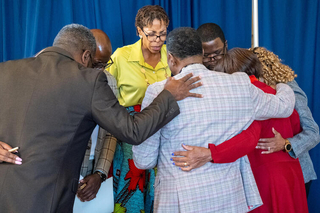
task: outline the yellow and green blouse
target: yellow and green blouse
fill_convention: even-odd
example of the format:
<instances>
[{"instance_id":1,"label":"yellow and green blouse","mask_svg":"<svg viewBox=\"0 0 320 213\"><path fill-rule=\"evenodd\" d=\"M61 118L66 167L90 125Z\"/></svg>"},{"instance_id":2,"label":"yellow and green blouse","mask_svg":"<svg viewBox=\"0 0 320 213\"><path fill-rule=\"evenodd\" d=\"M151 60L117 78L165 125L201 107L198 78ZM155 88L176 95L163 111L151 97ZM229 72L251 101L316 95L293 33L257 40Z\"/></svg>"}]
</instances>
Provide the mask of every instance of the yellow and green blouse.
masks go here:
<instances>
[{"instance_id":1,"label":"yellow and green blouse","mask_svg":"<svg viewBox=\"0 0 320 213\"><path fill-rule=\"evenodd\" d=\"M141 39L134 44L125 46L116 50L111 57L114 62L107 70L114 76L117 81L117 84L119 93L119 97L118 99L121 105L125 107L141 104L145 94L148 85L157 82L161 81L166 79L166 77L171 76L171 72L168 66L167 61L166 47L164 44L161 49L161 59L155 68L145 62L142 52L141 45Z\"/></svg>"}]
</instances>

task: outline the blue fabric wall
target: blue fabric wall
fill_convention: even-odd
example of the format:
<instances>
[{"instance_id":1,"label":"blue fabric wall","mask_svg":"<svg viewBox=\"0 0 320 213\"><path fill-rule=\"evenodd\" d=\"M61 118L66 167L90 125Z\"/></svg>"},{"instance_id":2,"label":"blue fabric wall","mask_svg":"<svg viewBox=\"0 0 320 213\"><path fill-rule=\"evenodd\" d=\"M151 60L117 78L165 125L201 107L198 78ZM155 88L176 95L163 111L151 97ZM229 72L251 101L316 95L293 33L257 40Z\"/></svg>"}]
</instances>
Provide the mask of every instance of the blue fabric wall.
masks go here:
<instances>
[{"instance_id":1,"label":"blue fabric wall","mask_svg":"<svg viewBox=\"0 0 320 213\"><path fill-rule=\"evenodd\" d=\"M276 53L282 59L284 63L288 65L295 71L298 76L296 79L300 86L305 92L308 98L308 104L318 125L320 124L320 62L320 1L316 0L305 1L293 0L284 0L280 1L274 0L259 0L259 23L260 45ZM320 181L317 180L312 183L308 200L310 212L319 212L320 206L319 200L320 194ZM310 153L319 179L320 177L320 147L319 145L310 151Z\"/></svg>"},{"instance_id":2,"label":"blue fabric wall","mask_svg":"<svg viewBox=\"0 0 320 213\"><path fill-rule=\"evenodd\" d=\"M169 30L182 26L190 26L196 28L205 22L213 22L219 24L225 33L230 48L239 47L249 48L251 44L251 1L235 0L138 0L134 1L128 0L94 0L90 1L82 0L75 1L71 0L0 0L0 62L32 56L42 49L51 45L55 36L64 25L72 23L79 23L91 28L100 28L108 34L113 44L113 50L124 45L131 44L138 40L134 26L135 16L138 9L145 5L152 4L158 4L165 8L170 18ZM297 81L309 98L309 106L317 123L320 123L320 28L320 0L310 0L306 1L296 0L259 0L259 22L260 46L264 46L268 49L273 51L283 59L284 63L292 67L298 75ZM309 197L310 212L318 212L320 205L317 199L320 195L320 181L314 181L311 187L311 193ZM318 175L320 178L320 145L310 152Z\"/></svg>"}]
</instances>

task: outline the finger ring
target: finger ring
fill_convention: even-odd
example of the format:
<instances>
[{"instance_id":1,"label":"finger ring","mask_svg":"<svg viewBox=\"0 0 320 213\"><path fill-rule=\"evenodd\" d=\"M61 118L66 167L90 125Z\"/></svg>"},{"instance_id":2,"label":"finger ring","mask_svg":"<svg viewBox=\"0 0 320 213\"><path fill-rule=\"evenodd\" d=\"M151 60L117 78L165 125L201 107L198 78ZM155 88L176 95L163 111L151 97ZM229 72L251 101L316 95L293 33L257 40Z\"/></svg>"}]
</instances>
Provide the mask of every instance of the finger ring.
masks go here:
<instances>
[{"instance_id":1,"label":"finger ring","mask_svg":"<svg viewBox=\"0 0 320 213\"><path fill-rule=\"evenodd\" d=\"M187 163L185 161L184 166L187 166Z\"/></svg>"},{"instance_id":2,"label":"finger ring","mask_svg":"<svg viewBox=\"0 0 320 213\"><path fill-rule=\"evenodd\" d=\"M270 149L272 148L268 147L268 151L272 150Z\"/></svg>"}]
</instances>

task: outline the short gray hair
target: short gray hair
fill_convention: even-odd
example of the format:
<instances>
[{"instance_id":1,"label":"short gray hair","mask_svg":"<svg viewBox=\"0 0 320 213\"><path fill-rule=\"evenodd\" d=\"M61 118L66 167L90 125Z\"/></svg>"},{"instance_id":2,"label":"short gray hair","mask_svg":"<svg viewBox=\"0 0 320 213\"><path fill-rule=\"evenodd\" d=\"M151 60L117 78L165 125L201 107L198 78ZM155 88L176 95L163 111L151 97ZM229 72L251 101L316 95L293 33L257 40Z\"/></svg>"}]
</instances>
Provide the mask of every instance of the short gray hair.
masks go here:
<instances>
[{"instance_id":1,"label":"short gray hair","mask_svg":"<svg viewBox=\"0 0 320 213\"><path fill-rule=\"evenodd\" d=\"M57 35L54 40L53 45L67 50L68 51L73 54L78 53L82 51L87 50L91 51L91 53L94 57L96 50L96 42L94 37L90 30L86 27L82 25L78 24L70 24L65 26L61 29Z\"/></svg>"}]
</instances>

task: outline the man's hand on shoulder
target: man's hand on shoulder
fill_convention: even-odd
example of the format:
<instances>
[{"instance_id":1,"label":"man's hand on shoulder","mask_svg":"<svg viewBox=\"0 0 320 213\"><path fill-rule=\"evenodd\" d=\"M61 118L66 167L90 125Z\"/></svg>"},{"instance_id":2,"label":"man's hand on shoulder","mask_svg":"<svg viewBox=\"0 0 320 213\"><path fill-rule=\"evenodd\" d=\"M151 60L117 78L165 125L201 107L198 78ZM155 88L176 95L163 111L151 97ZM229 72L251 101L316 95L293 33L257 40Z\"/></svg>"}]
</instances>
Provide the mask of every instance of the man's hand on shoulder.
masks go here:
<instances>
[{"instance_id":1,"label":"man's hand on shoulder","mask_svg":"<svg viewBox=\"0 0 320 213\"><path fill-rule=\"evenodd\" d=\"M202 82L197 82L201 79L200 78L199 76L195 77L191 77L194 75L191 73L189 73L189 74L178 80L177 80L172 77L170 77L168 78L166 83L164 89L168 90L174 97L177 101L184 99L187 97L194 97L201 98L204 97L200 94L194 93L190 93L190 90L202 86Z\"/></svg>"}]
</instances>

